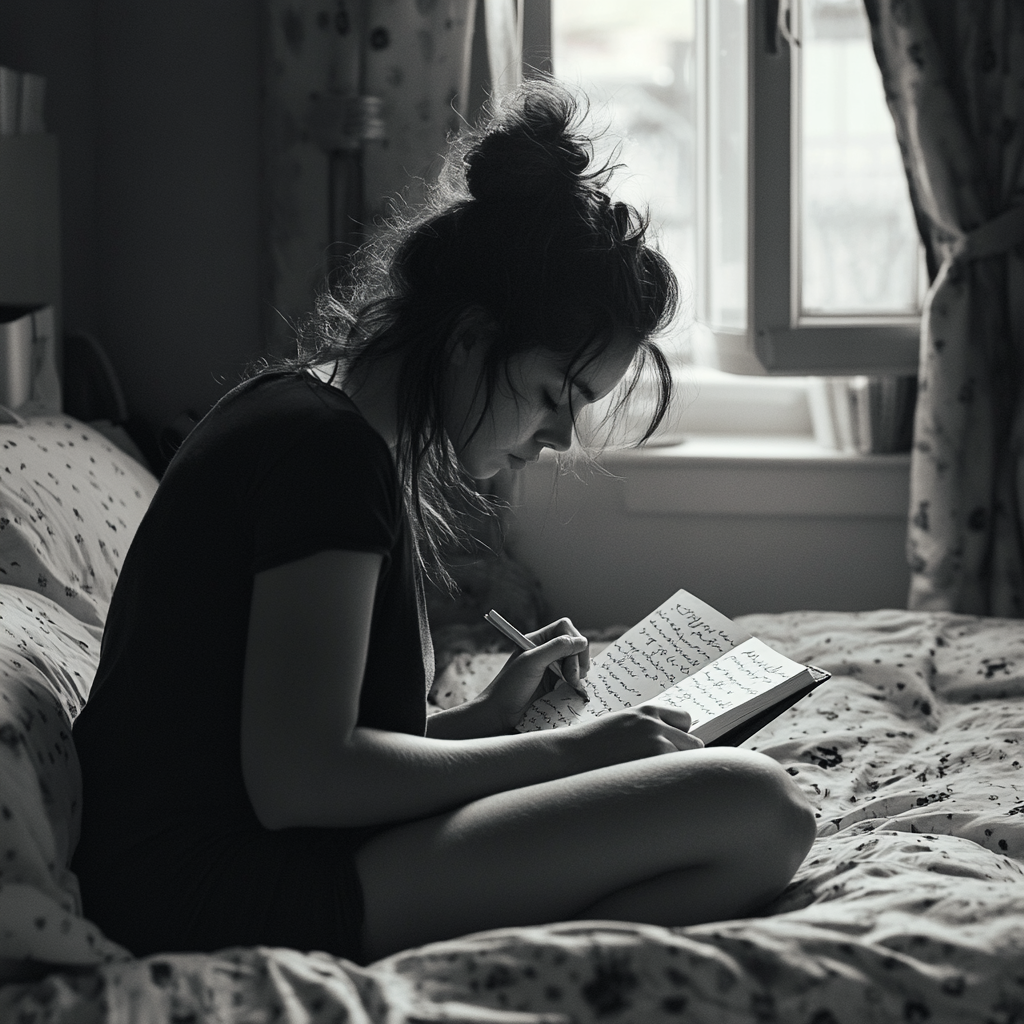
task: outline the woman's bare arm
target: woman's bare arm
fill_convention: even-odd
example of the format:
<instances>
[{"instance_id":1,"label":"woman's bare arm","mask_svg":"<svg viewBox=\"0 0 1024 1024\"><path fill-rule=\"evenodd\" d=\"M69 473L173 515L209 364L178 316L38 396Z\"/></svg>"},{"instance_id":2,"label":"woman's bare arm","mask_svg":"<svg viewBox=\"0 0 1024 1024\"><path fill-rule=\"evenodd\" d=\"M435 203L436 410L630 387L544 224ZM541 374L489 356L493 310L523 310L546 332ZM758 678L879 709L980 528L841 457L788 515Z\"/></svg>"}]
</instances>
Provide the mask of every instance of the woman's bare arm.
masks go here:
<instances>
[{"instance_id":1,"label":"woman's bare arm","mask_svg":"<svg viewBox=\"0 0 1024 1024\"><path fill-rule=\"evenodd\" d=\"M443 739L465 739L506 734L510 731L501 720L492 707L481 701L473 700L452 708L431 714L427 720L427 735L432 738Z\"/></svg>"},{"instance_id":2,"label":"woman's bare arm","mask_svg":"<svg viewBox=\"0 0 1024 1024\"><path fill-rule=\"evenodd\" d=\"M482 795L568 774L574 770L548 737L501 737L464 741L428 739L356 726L358 703L367 657L372 608L382 556L365 552L327 551L257 574L254 584L244 676L241 733L244 781L259 819L266 826L358 825L411 819L454 807Z\"/></svg>"},{"instance_id":3,"label":"woman's bare arm","mask_svg":"<svg viewBox=\"0 0 1024 1024\"><path fill-rule=\"evenodd\" d=\"M420 737L356 726L359 696L366 664L371 617L381 556L366 552L327 551L259 573L254 582L244 674L241 725L242 770L247 791L262 825L269 828L300 826L351 826L404 821L454 808L479 797L599 767L694 745L670 714L639 713L629 722L599 724L552 732L458 740ZM553 661L569 653L569 648L541 656Z\"/></svg>"}]
</instances>

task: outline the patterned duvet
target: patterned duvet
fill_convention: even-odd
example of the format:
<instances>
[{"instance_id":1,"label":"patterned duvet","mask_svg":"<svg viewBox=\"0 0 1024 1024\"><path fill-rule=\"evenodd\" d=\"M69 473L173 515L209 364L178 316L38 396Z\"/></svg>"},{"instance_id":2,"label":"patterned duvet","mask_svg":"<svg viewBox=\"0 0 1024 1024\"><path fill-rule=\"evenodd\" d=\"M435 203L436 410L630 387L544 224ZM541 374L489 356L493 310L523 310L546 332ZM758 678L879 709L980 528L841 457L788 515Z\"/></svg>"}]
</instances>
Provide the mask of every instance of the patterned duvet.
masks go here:
<instances>
[{"instance_id":1,"label":"patterned duvet","mask_svg":"<svg viewBox=\"0 0 1024 1024\"><path fill-rule=\"evenodd\" d=\"M868 613L798 613L744 618L746 627L797 660L814 661L835 677L746 744L780 759L807 793L819 816L819 837L788 891L761 917L675 930L609 922L577 922L495 931L405 952L363 968L322 955L265 949L235 949L213 956L182 954L120 960L0 988L0 1021L207 1021L542 1022L784 1021L800 1024L883 1021L1024 1022L1024 622L885 610ZM454 668L476 686L502 659L465 658ZM447 692L466 693L449 674Z\"/></svg>"}]
</instances>

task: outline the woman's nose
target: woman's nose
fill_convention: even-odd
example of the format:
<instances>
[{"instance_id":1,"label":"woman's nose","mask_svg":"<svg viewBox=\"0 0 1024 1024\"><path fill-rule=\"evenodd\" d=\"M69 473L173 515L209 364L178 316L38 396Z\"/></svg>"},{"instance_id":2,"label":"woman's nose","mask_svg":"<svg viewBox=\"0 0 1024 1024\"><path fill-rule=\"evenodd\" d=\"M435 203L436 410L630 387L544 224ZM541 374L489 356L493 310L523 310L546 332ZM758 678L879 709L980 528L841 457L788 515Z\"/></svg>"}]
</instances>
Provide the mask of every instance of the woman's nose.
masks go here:
<instances>
[{"instance_id":1,"label":"woman's nose","mask_svg":"<svg viewBox=\"0 0 1024 1024\"><path fill-rule=\"evenodd\" d=\"M542 444L559 452L567 451L571 447L574 425L571 410L566 406L551 416L537 433L536 438Z\"/></svg>"}]
</instances>

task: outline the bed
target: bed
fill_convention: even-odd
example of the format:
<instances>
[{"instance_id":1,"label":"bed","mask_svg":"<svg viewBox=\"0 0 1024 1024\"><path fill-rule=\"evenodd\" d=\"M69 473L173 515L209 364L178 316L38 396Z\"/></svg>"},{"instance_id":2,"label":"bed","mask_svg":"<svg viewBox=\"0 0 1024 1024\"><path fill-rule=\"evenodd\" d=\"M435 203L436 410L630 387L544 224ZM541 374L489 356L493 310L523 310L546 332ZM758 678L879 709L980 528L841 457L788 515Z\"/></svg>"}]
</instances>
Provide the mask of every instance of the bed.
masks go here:
<instances>
[{"instance_id":1,"label":"bed","mask_svg":"<svg viewBox=\"0 0 1024 1024\"><path fill-rule=\"evenodd\" d=\"M1024 1022L1024 622L932 612L803 612L745 617L744 626L793 658L826 667L834 677L746 744L779 760L802 787L818 814L818 838L791 885L765 913L753 918L678 929L586 920L493 931L414 949L363 967L314 951L242 947L204 955L177 950L139 960L83 917L75 878L68 868L80 817L80 778L69 726L88 698L106 607L125 551L157 483L153 477L100 433L66 416L51 416L0 424L0 1022L380 1022L555 1022L782 1021L806 1024L879 1021ZM434 706L451 706L476 692L505 659L473 632L447 626L438 634L441 669L430 696Z\"/></svg>"}]
</instances>

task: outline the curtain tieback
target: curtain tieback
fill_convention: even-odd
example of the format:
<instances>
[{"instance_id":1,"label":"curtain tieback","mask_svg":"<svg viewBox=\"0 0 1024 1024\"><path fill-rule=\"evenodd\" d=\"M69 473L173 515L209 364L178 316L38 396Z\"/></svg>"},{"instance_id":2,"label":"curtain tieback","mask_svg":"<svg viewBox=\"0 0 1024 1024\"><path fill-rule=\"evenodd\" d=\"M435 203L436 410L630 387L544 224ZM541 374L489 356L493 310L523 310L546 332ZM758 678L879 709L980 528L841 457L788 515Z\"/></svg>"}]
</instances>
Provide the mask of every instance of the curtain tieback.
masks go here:
<instances>
[{"instance_id":1,"label":"curtain tieback","mask_svg":"<svg viewBox=\"0 0 1024 1024\"><path fill-rule=\"evenodd\" d=\"M951 249L949 263L1010 254L1015 247L1024 243L1024 205L1016 205L964 235ZM1019 257L1007 259L1007 305L1010 333L1014 350L1024 353L1024 260ZM1024 455L1024 417L1016 417L1014 446Z\"/></svg>"},{"instance_id":2,"label":"curtain tieback","mask_svg":"<svg viewBox=\"0 0 1024 1024\"><path fill-rule=\"evenodd\" d=\"M1001 255L1018 245L1024 244L1024 205L1016 205L967 233L955 242L950 249L948 258L959 261L966 261Z\"/></svg>"}]
</instances>

